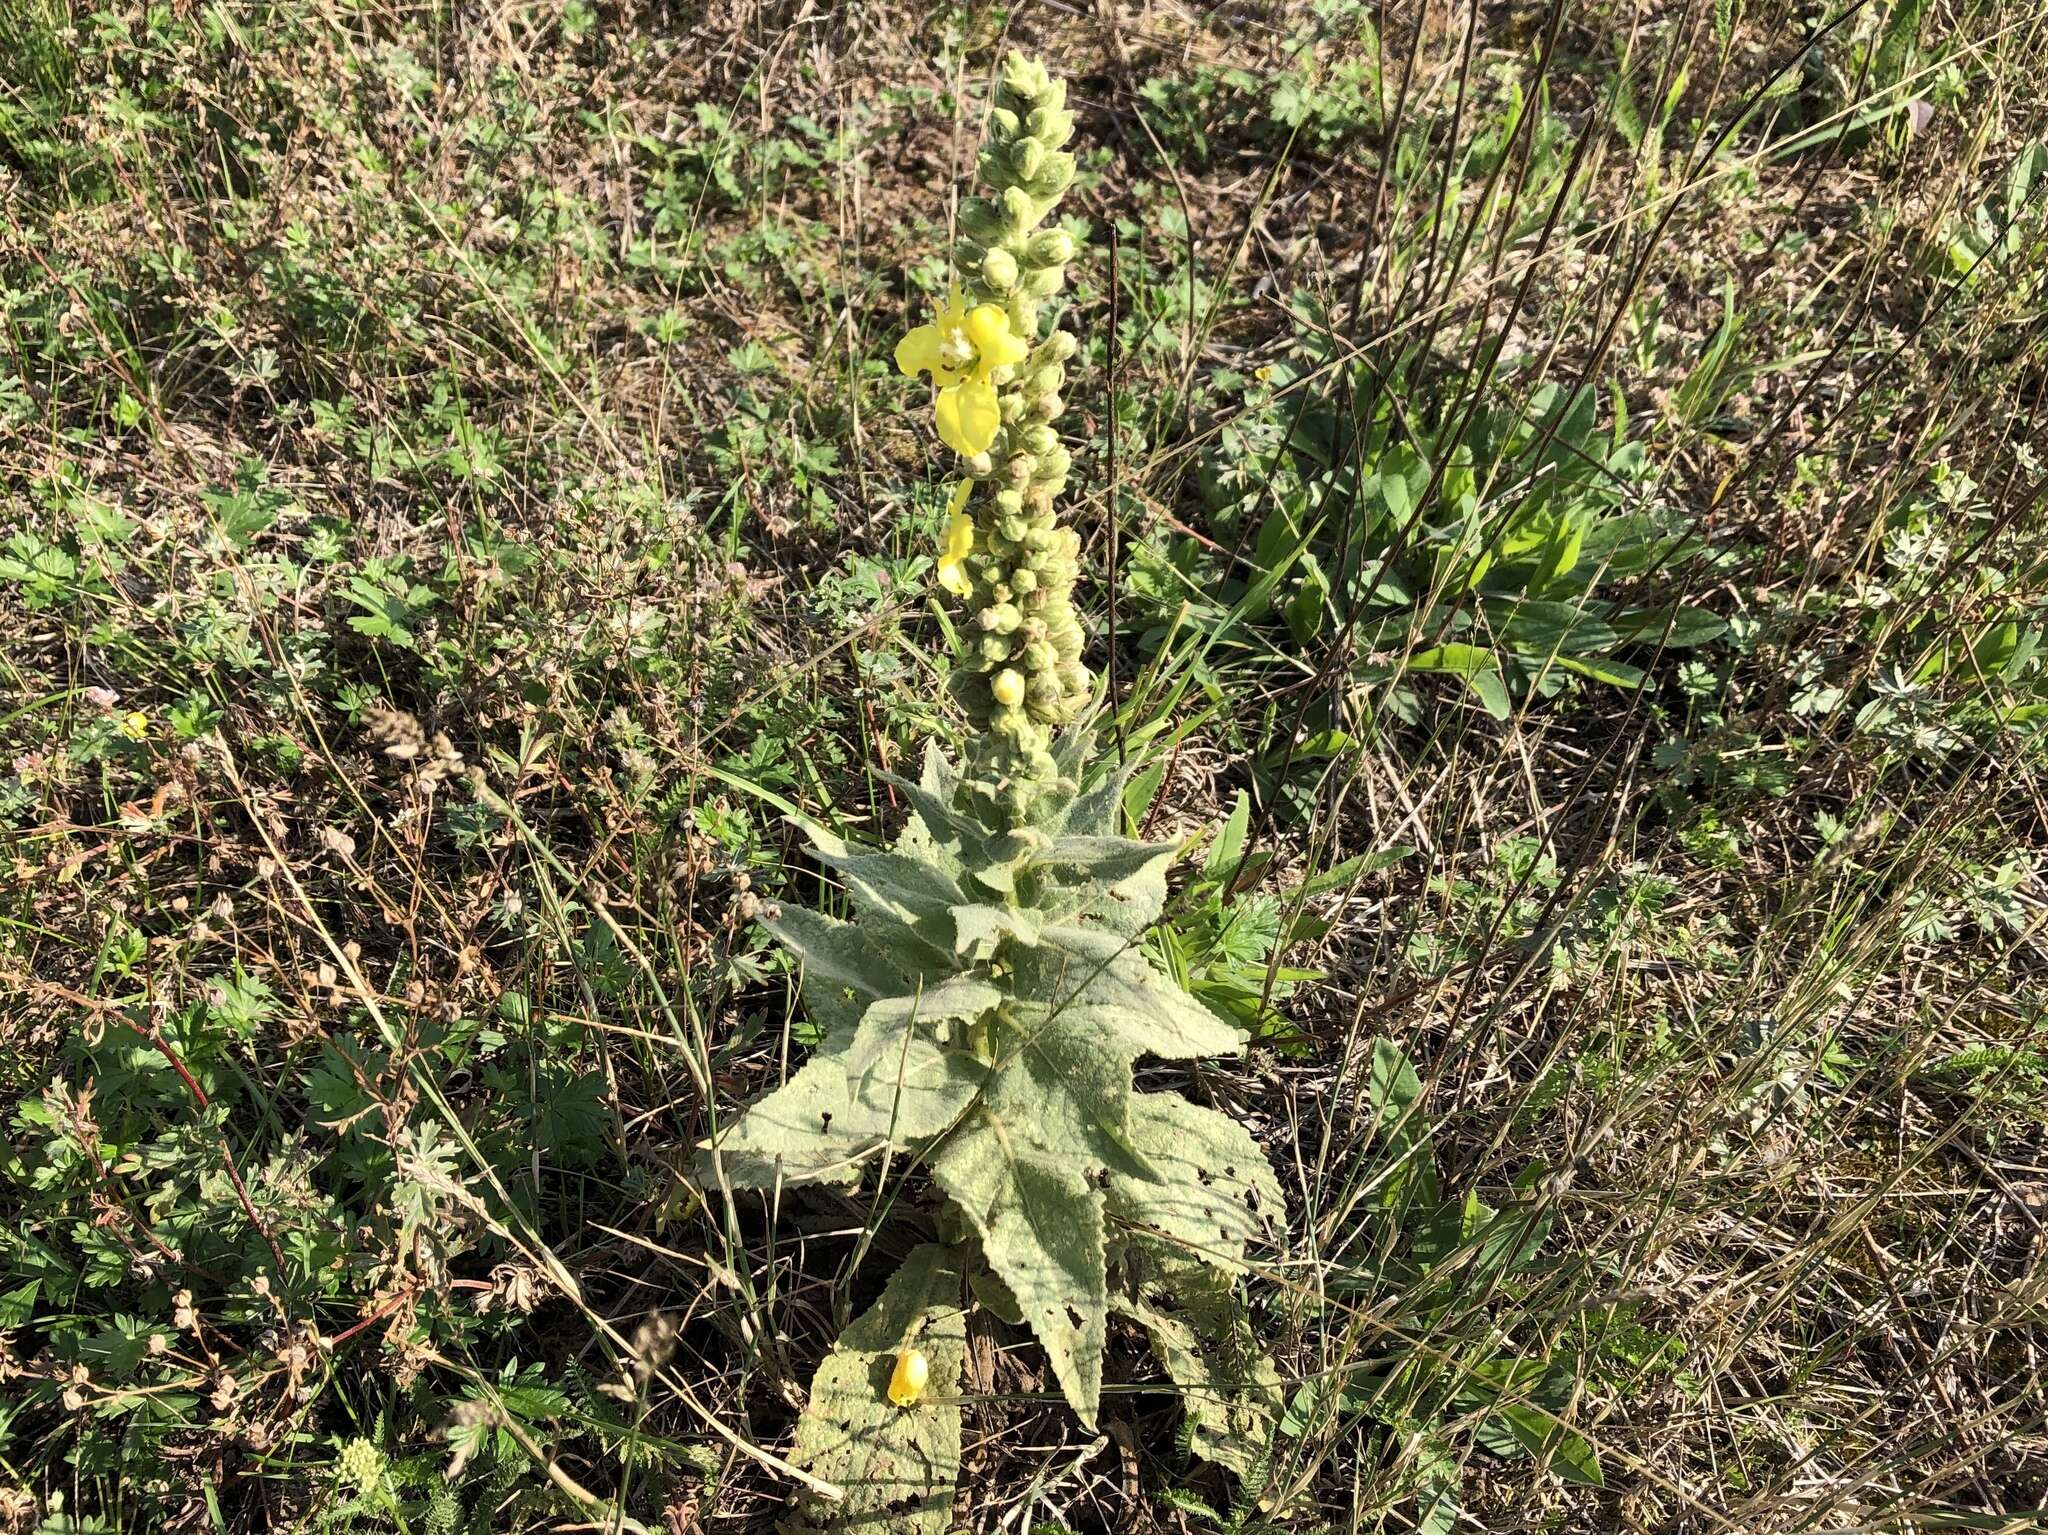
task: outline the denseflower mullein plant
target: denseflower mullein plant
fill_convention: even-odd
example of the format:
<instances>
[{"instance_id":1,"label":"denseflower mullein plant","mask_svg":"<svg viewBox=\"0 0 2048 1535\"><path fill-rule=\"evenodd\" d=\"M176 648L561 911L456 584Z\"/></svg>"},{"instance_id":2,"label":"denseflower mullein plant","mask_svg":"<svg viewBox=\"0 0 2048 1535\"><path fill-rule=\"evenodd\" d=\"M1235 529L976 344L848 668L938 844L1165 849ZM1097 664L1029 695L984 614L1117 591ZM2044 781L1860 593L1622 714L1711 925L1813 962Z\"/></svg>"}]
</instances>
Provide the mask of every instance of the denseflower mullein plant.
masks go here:
<instances>
[{"instance_id":1,"label":"denseflower mullein plant","mask_svg":"<svg viewBox=\"0 0 2048 1535\"><path fill-rule=\"evenodd\" d=\"M966 477L956 489L939 566L939 583L966 605L972 626L955 687L976 736L967 776L979 795L1020 824L1060 776L1050 749L1055 730L1080 718L1092 701L1092 680L1082 661L1083 633L1072 604L1079 538L1058 523L1056 504L1072 462L1055 432L1073 337L1059 330L1040 341L1040 304L1060 290L1076 244L1064 230L1043 228L1074 178L1074 157L1063 150L1074 128L1062 82L1051 79L1042 65L1012 54L999 78L978 170L989 194L965 202L955 258L961 277L931 322L913 329L897 347L896 362L906 374L931 376L938 436L962 461Z\"/></svg>"},{"instance_id":2,"label":"denseflower mullein plant","mask_svg":"<svg viewBox=\"0 0 2048 1535\"><path fill-rule=\"evenodd\" d=\"M791 1460L842 1489L829 1528L921 1532L947 1529L961 1450L967 1307L1032 1332L1074 1412L1094 1425L1113 1312L1152 1333L1156 1352L1204 1415L1189 1442L1199 1453L1249 1466L1271 1441L1277 1375L1210 1366L1248 1353L1227 1330L1250 1249L1276 1232L1285 1202L1262 1149L1235 1117L1187 1101L1155 1070L1140 1091L1133 1066L1242 1053L1245 1039L1150 963L1142 941L1164 910L1176 848L1126 836L1122 771L1095 763L1085 716L1094 699L1073 599L1079 543L1055 511L1071 462L1055 435L1072 338L1042 331L1040 305L1060 290L1075 242L1045 223L1074 176L1064 91L1039 64L1012 55L998 78L980 170L990 194L962 207L957 283L896 351L903 371L930 379L936 434L961 464L936 579L971 615L954 681L970 727L958 762L930 746L919 782L895 781L911 810L889 848L855 844L807 823L814 856L844 892L850 920L785 905L761 907L761 921L801 966L803 1007L821 1040L801 1067L707 1142L707 1179L726 1190L893 1179L920 1167L936 1200L929 1231L816 1371Z\"/></svg>"}]
</instances>

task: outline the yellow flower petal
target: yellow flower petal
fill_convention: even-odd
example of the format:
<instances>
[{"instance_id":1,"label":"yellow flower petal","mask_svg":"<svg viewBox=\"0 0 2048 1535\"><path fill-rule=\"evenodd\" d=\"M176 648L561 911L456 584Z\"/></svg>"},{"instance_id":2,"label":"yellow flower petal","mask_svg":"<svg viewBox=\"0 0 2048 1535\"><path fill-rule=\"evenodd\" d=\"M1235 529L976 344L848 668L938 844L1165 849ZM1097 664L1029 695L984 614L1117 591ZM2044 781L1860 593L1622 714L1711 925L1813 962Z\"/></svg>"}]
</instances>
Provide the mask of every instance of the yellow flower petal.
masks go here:
<instances>
[{"instance_id":1,"label":"yellow flower petal","mask_svg":"<svg viewBox=\"0 0 2048 1535\"><path fill-rule=\"evenodd\" d=\"M950 515L956 518L962 513L970 497L974 482L970 479L962 479L954 488L950 496L948 510Z\"/></svg>"},{"instance_id":2,"label":"yellow flower petal","mask_svg":"<svg viewBox=\"0 0 2048 1535\"><path fill-rule=\"evenodd\" d=\"M928 1358L921 1350L906 1348L899 1352L887 1389L889 1400L899 1407L909 1407L919 1399L928 1383L930 1371Z\"/></svg>"},{"instance_id":3,"label":"yellow flower petal","mask_svg":"<svg viewBox=\"0 0 2048 1535\"><path fill-rule=\"evenodd\" d=\"M948 447L966 457L985 452L993 445L1001 421L994 384L982 380L972 379L938 391L935 413L939 435Z\"/></svg>"},{"instance_id":4,"label":"yellow flower petal","mask_svg":"<svg viewBox=\"0 0 2048 1535\"><path fill-rule=\"evenodd\" d=\"M953 496L953 513L938 563L937 578L943 588L961 598L969 596L972 590L972 581L964 569L964 562L972 552L975 534L974 520L961 510L972 482L963 481Z\"/></svg>"},{"instance_id":5,"label":"yellow flower petal","mask_svg":"<svg viewBox=\"0 0 2048 1535\"><path fill-rule=\"evenodd\" d=\"M985 304L974 307L965 317L965 329L977 352L976 377L983 378L995 368L1016 365L1028 355L1029 347L1025 341L1010 330L1008 313L998 305Z\"/></svg>"},{"instance_id":6,"label":"yellow flower petal","mask_svg":"<svg viewBox=\"0 0 2048 1535\"><path fill-rule=\"evenodd\" d=\"M895 350L895 362L904 375L915 377L919 372L930 371L936 376L943 368L940 350L941 334L940 326L930 324L914 328L899 342Z\"/></svg>"},{"instance_id":7,"label":"yellow flower petal","mask_svg":"<svg viewBox=\"0 0 2048 1535\"><path fill-rule=\"evenodd\" d=\"M975 530L974 520L963 512L952 517L948 530L946 554L951 561L957 563L966 559L973 549Z\"/></svg>"}]
</instances>

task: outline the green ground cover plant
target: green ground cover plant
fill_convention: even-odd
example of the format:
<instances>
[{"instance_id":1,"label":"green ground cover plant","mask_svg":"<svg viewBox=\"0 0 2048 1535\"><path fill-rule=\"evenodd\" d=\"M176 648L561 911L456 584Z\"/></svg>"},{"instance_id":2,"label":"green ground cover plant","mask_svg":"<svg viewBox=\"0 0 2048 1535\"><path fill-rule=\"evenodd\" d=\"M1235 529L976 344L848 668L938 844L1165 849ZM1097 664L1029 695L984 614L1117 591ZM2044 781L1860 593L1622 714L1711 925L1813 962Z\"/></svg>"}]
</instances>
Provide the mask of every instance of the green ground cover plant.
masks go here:
<instances>
[{"instance_id":1,"label":"green ground cover plant","mask_svg":"<svg viewBox=\"0 0 2048 1535\"><path fill-rule=\"evenodd\" d=\"M1309 0L1222 6L79 4L15 0L0 17L0 1532L956 1530L2026 1532L2048 1527L2041 754L2048 17L2012 0L1430 6Z\"/></svg>"}]
</instances>

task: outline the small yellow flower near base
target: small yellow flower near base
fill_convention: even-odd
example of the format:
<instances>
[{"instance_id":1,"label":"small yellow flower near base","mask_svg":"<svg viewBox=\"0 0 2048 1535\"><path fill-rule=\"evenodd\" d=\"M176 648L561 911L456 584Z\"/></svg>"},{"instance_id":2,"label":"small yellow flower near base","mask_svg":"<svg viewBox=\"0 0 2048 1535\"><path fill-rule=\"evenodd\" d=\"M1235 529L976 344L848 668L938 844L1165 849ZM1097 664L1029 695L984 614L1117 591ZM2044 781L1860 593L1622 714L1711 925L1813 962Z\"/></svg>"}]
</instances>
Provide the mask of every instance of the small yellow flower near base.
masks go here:
<instances>
[{"instance_id":1,"label":"small yellow flower near base","mask_svg":"<svg viewBox=\"0 0 2048 1535\"><path fill-rule=\"evenodd\" d=\"M994 376L998 370L1017 365L1029 355L1029 343L1010 331L1008 313L999 305L983 304L968 308L955 287L931 323L911 330L896 347L895 359L900 370L909 377L928 371L937 389L935 416L939 434L948 447L967 457L988 451L1001 425Z\"/></svg>"},{"instance_id":2,"label":"small yellow flower near base","mask_svg":"<svg viewBox=\"0 0 2048 1535\"><path fill-rule=\"evenodd\" d=\"M954 491L949 508L950 519L938 562L937 578L942 588L963 599L972 592L972 582L965 570L964 563L973 550L975 526L972 518L963 510L972 488L972 481L962 480Z\"/></svg>"},{"instance_id":3,"label":"small yellow flower near base","mask_svg":"<svg viewBox=\"0 0 2048 1535\"><path fill-rule=\"evenodd\" d=\"M899 1352L888 1386L888 1398L897 1407L909 1407L919 1400L929 1380L930 1369L928 1357L920 1350L906 1347Z\"/></svg>"},{"instance_id":4,"label":"small yellow flower near base","mask_svg":"<svg viewBox=\"0 0 2048 1535\"><path fill-rule=\"evenodd\" d=\"M996 675L992 683L992 692L997 702L1005 707L1015 707L1023 702L1026 692L1026 684L1021 674L1014 669L1005 669Z\"/></svg>"},{"instance_id":5,"label":"small yellow flower near base","mask_svg":"<svg viewBox=\"0 0 2048 1535\"><path fill-rule=\"evenodd\" d=\"M149 721L147 715L141 711L131 711L123 717L120 728L122 734L131 740L139 742L146 740L149 733Z\"/></svg>"}]
</instances>

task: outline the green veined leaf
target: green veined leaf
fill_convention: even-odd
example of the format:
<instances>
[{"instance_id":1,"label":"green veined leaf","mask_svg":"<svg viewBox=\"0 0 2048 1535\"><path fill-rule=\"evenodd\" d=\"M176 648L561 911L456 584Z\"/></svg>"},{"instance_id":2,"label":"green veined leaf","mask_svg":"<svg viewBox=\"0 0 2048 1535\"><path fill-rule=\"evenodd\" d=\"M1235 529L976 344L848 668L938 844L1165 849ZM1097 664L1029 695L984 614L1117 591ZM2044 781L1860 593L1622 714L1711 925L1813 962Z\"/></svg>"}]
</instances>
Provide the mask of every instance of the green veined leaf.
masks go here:
<instances>
[{"instance_id":1,"label":"green veined leaf","mask_svg":"<svg viewBox=\"0 0 2048 1535\"><path fill-rule=\"evenodd\" d=\"M1576 603L1550 600L1520 600L1498 597L1483 598L1480 608L1503 642L1518 650L1544 657L1563 652L1576 654L1609 649L1619 641L1620 633Z\"/></svg>"},{"instance_id":2,"label":"green veined leaf","mask_svg":"<svg viewBox=\"0 0 2048 1535\"><path fill-rule=\"evenodd\" d=\"M1552 659L1556 666L1608 685L1625 688L1640 688L1647 679L1647 673L1639 668L1604 658L1558 655Z\"/></svg>"},{"instance_id":3,"label":"green veined leaf","mask_svg":"<svg viewBox=\"0 0 2048 1535\"><path fill-rule=\"evenodd\" d=\"M1168 1060L1243 1053L1244 1041L1238 1033L1152 967L1141 951L1113 934L1065 925L1045 928L1043 946L1034 954L1019 957L1017 975L1019 993L1043 999L1043 1005L1054 1013L1082 1013L1098 1028L1111 1035L1130 1059L1147 1054Z\"/></svg>"},{"instance_id":4,"label":"green veined leaf","mask_svg":"<svg viewBox=\"0 0 2048 1535\"><path fill-rule=\"evenodd\" d=\"M1708 610L1690 606L1650 608L1628 610L1612 616L1610 621L1618 636L1618 643L1660 645L1668 649L1691 648L1717 640L1728 630L1726 621Z\"/></svg>"},{"instance_id":5,"label":"green veined leaf","mask_svg":"<svg viewBox=\"0 0 2048 1535\"><path fill-rule=\"evenodd\" d=\"M804 1508L810 1530L823 1532L892 1530L905 1535L942 1535L949 1529L961 1461L962 1416L958 1394L967 1353L960 1266L943 1248L927 1244L914 1249L874 1305L849 1326L817 1369L797 1431L791 1459L800 1467L843 1489L843 1502L807 1499ZM886 1392L899 1350L908 1344L924 1352L930 1371L923 1399L907 1408L892 1404Z\"/></svg>"},{"instance_id":6,"label":"green veined leaf","mask_svg":"<svg viewBox=\"0 0 2048 1535\"><path fill-rule=\"evenodd\" d=\"M1243 847L1248 833L1250 813L1250 799L1245 791L1239 790L1230 816L1219 831L1204 862L1204 874L1211 879L1233 877L1242 859Z\"/></svg>"},{"instance_id":7,"label":"green veined leaf","mask_svg":"<svg viewBox=\"0 0 2048 1535\"><path fill-rule=\"evenodd\" d=\"M1375 1114L1375 1129L1384 1138L1390 1151L1401 1160L1401 1171L1388 1183L1387 1196L1394 1202L1411 1183L1415 1188L1414 1204L1426 1208L1436 1205L1440 1199L1430 1128L1422 1104L1423 1089L1416 1071L1404 1052L1390 1040L1376 1040L1367 1081L1367 1099Z\"/></svg>"},{"instance_id":8,"label":"green veined leaf","mask_svg":"<svg viewBox=\"0 0 2048 1535\"><path fill-rule=\"evenodd\" d=\"M1418 672L1448 673L1460 677L1473 692L1489 715L1497 719L1507 719L1512 711L1501 675L1499 659L1492 651L1465 643L1448 643L1416 653L1407 659L1407 670Z\"/></svg>"},{"instance_id":9,"label":"green veined leaf","mask_svg":"<svg viewBox=\"0 0 2048 1535\"><path fill-rule=\"evenodd\" d=\"M1558 1422L1537 1407L1521 1403L1497 1403L1475 1433L1480 1442L1497 1453L1508 1453L1510 1449L1531 1454L1566 1481L1593 1487L1605 1486L1597 1452L1584 1436Z\"/></svg>"},{"instance_id":10,"label":"green veined leaf","mask_svg":"<svg viewBox=\"0 0 2048 1535\"><path fill-rule=\"evenodd\" d=\"M1243 1125L1218 1111L1198 1106L1170 1092L1134 1095L1129 1106L1130 1140L1160 1176L1152 1180L1111 1168L1107 1181L1108 1210L1120 1221L1156 1233L1192 1258L1228 1271L1239 1269L1248 1244L1270 1240L1285 1216L1284 1196L1263 1152Z\"/></svg>"}]
</instances>

